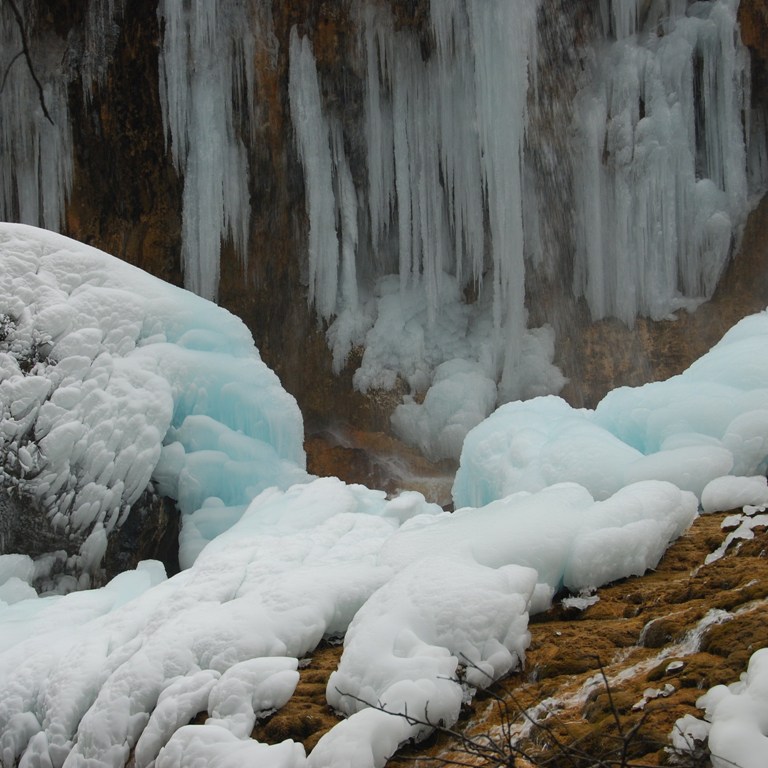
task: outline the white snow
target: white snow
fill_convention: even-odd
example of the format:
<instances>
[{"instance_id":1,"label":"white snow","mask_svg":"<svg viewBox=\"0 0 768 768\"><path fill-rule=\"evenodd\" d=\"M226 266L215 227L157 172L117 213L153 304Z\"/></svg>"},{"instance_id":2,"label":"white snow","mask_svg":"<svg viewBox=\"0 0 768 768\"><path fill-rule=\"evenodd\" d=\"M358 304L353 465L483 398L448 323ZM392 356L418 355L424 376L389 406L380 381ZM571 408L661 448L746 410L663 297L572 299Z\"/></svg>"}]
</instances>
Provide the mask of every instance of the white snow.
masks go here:
<instances>
[{"instance_id":1,"label":"white snow","mask_svg":"<svg viewBox=\"0 0 768 768\"><path fill-rule=\"evenodd\" d=\"M768 468L768 410L768 364L763 353L768 332L768 313L762 312L744 319L728 332L720 342L679 376L635 388L623 387L611 391L593 410L573 409L561 399L553 396L506 404L467 435L453 491L456 505L482 505L520 490L536 491L558 481L569 480L582 484L597 498L605 498L626 484L648 478L665 479L706 499L707 508L735 502L744 497L744 503L761 503L765 493L765 480L744 480ZM743 479L718 480L703 496L708 483L731 473Z\"/></svg>"},{"instance_id":2,"label":"white snow","mask_svg":"<svg viewBox=\"0 0 768 768\"><path fill-rule=\"evenodd\" d=\"M765 476L761 476L741 477L726 476L714 479L706 485L702 493L701 499L702 513L708 513L721 512L748 506L768 505L768 482Z\"/></svg>"},{"instance_id":3,"label":"white snow","mask_svg":"<svg viewBox=\"0 0 768 768\"><path fill-rule=\"evenodd\" d=\"M707 741L713 768L725 768L736 765L740 768L758 768L764 764L766 751L768 747L768 672L768 649L760 649L752 655L746 672L742 674L740 680L730 685L717 685L697 700L697 706L705 711L703 721L690 715L678 720L671 736L674 745L681 750L689 749L695 741Z\"/></svg>"},{"instance_id":4,"label":"white snow","mask_svg":"<svg viewBox=\"0 0 768 768\"><path fill-rule=\"evenodd\" d=\"M0 640L0 756L7 765L124 766L132 749L137 766L239 765L380 767L404 741L425 737L434 723L454 724L466 696L524 663L530 613L546 609L559 589L590 596L601 584L655 567L669 543L682 533L697 514L698 498L684 487L709 488L719 506L763 487L754 473L765 465L765 448L760 433L767 320L764 312L737 325L711 353L674 380L645 389L614 391L594 413L573 411L555 397L506 406L474 429L488 439L475 443L475 486L488 494L487 504L447 513L414 492L395 497L333 478L313 479L302 469L301 422L294 402L260 361L245 327L231 315L184 291L171 288L89 247L21 225L1 225L0 240L7 351L2 355L3 443L26 490L38 494L37 478L55 476L45 489L59 518L88 530L79 557L93 568L103 552L107 528L120 512L101 512L110 479L118 475L122 489L148 482L177 498L185 519L180 548L187 569L168 580L159 563L145 562L97 590L27 599L42 562L9 554L0 560ZM328 703L347 717L322 738L308 758L299 744L260 745L249 737L255 721L288 702L300 678L299 663L321 640L345 636L340 665L327 684ZM482 473L491 466L491 475L507 470L527 490L497 493ZM446 382L468 375L466 387L478 385L477 371L463 361L448 364ZM507 451L509 414L519 414L523 428ZM35 351L40 359L25 377L18 361ZM724 472L738 466L748 479L722 480ZM72 495L56 473L74 475ZM77 452L78 440L100 447L99 451ZM201 711L208 714L204 725L188 725ZM757 514L746 527L765 523Z\"/></svg>"},{"instance_id":5,"label":"white snow","mask_svg":"<svg viewBox=\"0 0 768 768\"><path fill-rule=\"evenodd\" d=\"M154 481L159 492L177 499L185 520L182 557L188 565L204 543L229 525L261 489L305 479L302 420L295 402L281 387L275 375L262 363L248 331L238 318L191 294L166 284L106 254L52 233L21 225L0 225L0 313L8 325L0 356L0 434L4 481L33 497L55 525L82 540L80 569L89 573L99 566L109 532L121 525L130 508ZM27 374L21 366L33 365ZM209 509L220 506L216 516Z\"/></svg>"}]
</instances>

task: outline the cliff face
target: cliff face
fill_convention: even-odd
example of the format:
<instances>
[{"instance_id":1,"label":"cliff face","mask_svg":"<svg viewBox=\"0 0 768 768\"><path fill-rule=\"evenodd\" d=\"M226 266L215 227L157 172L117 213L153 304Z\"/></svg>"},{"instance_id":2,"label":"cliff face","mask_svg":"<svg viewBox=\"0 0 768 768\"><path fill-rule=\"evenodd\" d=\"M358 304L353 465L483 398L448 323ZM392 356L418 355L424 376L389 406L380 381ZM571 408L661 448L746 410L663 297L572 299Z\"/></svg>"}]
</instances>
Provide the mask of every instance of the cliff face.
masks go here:
<instances>
[{"instance_id":1,"label":"cliff face","mask_svg":"<svg viewBox=\"0 0 768 768\"><path fill-rule=\"evenodd\" d=\"M342 124L345 151L356 187L363 187L366 173L365 143L361 134L364 88L360 22L351 3L296 1L264 4L266 35L257 36L253 50L255 118L249 144L250 245L246 260L230 242L223 242L218 302L243 318L250 327L264 358L299 401L310 429L335 419L379 430L389 429L389 415L405 389L361 395L352 388L352 375L360 353L355 349L343 373L333 376L323 323L307 303L307 239L310 226L305 205L305 176L297 154L288 96L290 35L293 28L311 38L323 99ZM65 221L66 234L117 255L173 283L183 283L181 260L183 180L171 160L168 137L164 132L159 81L162 34L156 0L139 0L126 4L116 28L114 44L104 80L85 99L79 79L70 80L69 99L74 151L74 181ZM768 304L768 294L762 278L766 241L748 230L741 255L734 259L713 303L675 323L640 320L631 330L617 321L592 322L583 302L571 298L570 255L556 231L573 227L567 216L558 223L550 210L551 246L563 250L527 279L527 307L533 322L549 322L556 328L556 362L571 381L564 394L576 404L592 404L611 386L667 376L681 369L703 352L739 316ZM539 52L551 74L539 83L545 94L568 89L578 74L577 52L595 30L589 3L551 3L542 33L550 43ZM742 0L739 15L743 39L752 53L753 103L768 104L766 81L768 4L760 0ZM56 37L73 57L85 19L81 3L40 2L33 32ZM410 0L390 1L394 28L416 34L424 60L434 55L436 42L428 24L428 3ZM554 99L542 98L539 107L531 110L531 129L543 136L536 163L547 165L549 140L567 131L568 110L559 108ZM552 177L549 183L560 186L564 180Z\"/></svg>"}]
</instances>

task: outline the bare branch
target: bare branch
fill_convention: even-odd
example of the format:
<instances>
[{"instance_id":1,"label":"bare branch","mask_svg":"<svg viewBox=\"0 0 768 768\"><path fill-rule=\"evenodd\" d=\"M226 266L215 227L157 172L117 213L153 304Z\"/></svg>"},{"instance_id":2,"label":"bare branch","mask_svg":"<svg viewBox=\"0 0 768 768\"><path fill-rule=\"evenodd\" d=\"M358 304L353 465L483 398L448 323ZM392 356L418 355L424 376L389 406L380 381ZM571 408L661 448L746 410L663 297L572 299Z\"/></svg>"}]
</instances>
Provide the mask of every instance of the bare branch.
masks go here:
<instances>
[{"instance_id":1,"label":"bare branch","mask_svg":"<svg viewBox=\"0 0 768 768\"><path fill-rule=\"evenodd\" d=\"M8 65L5 71L2 81L0 85L0 93L3 91L9 74L14 64L18 59L24 55L23 49L14 56Z\"/></svg>"},{"instance_id":2,"label":"bare branch","mask_svg":"<svg viewBox=\"0 0 768 768\"><path fill-rule=\"evenodd\" d=\"M22 54L25 58L31 76L38 90L39 101L44 115L49 122L54 125L53 121L45 103L44 93L42 85L36 73L29 49L26 31L24 27L24 20L16 4L15 0L5 0L9 5L17 23L22 44L22 51L14 57L7 69L3 79L3 87L4 85L10 68Z\"/></svg>"}]
</instances>

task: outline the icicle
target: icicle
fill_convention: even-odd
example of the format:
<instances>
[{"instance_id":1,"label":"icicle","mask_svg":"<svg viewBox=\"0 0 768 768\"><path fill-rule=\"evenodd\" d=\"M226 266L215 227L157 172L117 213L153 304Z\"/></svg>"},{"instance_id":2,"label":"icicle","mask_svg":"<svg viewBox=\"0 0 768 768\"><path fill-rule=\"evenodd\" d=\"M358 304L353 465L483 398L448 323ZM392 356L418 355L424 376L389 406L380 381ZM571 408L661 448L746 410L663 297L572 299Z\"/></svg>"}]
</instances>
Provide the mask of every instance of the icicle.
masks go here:
<instances>
[{"instance_id":1,"label":"icicle","mask_svg":"<svg viewBox=\"0 0 768 768\"><path fill-rule=\"evenodd\" d=\"M732 248L733 234L747 213L746 155L741 116L748 99L747 54L738 41L734 1L723 0L691 6L690 16L673 16L686 10L678 0L657 0L642 8L641 20L648 26L598 51L592 83L577 96L574 123L577 140L574 150L574 187L581 192L576 200L576 257L574 269L574 293L584 296L595 319L613 315L630 325L639 313L658 319L683 306L692 306L711 295ZM610 9L615 27L618 4L603 2L602 10ZM657 26L664 25L664 35L657 36Z\"/></svg>"},{"instance_id":2,"label":"icicle","mask_svg":"<svg viewBox=\"0 0 768 768\"><path fill-rule=\"evenodd\" d=\"M294 27L291 32L290 47L289 98L298 152L304 170L306 203L309 222L309 299L323 319L328 319L336 312L339 249L336 221L335 200L333 194L333 168L328 122L323 111L314 56L308 38L300 38Z\"/></svg>"},{"instance_id":3,"label":"icicle","mask_svg":"<svg viewBox=\"0 0 768 768\"><path fill-rule=\"evenodd\" d=\"M247 252L250 212L248 181L248 158L245 144L236 127L236 117L245 114L251 124L255 121L253 94L254 25L258 22L248 12L247 5L235 0L213 3L196 0L190 3L179 0L160 0L157 11L164 28L160 67L160 93L165 131L174 162L184 178L182 241L182 257L186 287L204 297L215 300L218 290L221 241L229 237L244 261Z\"/></svg>"},{"instance_id":4,"label":"icicle","mask_svg":"<svg viewBox=\"0 0 768 768\"><path fill-rule=\"evenodd\" d=\"M358 291L356 269L356 255L358 243L357 201L355 188L344 147L344 140L340 122L335 119L331 125L331 139L333 162L337 183L336 205L337 224L341 242L341 262L339 291L340 295L339 305L342 310L347 309L355 310L358 306Z\"/></svg>"}]
</instances>

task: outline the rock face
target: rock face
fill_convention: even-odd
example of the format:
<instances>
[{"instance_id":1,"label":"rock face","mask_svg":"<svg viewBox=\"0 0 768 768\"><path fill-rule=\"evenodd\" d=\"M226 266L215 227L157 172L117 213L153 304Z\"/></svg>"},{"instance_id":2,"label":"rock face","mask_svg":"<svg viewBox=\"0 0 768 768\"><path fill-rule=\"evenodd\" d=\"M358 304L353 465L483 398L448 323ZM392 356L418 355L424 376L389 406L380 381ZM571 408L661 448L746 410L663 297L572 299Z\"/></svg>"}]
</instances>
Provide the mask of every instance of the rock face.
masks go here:
<instances>
[{"instance_id":1,"label":"rock face","mask_svg":"<svg viewBox=\"0 0 768 768\"><path fill-rule=\"evenodd\" d=\"M351 387L354 358L340 376L333 376L323 327L307 304L305 188L295 148L288 103L289 37L293 26L311 36L317 65L329 100L340 107L353 177L364 175L364 146L353 126L360 123L363 93L358 30L348 4L295 0L271 4L271 36L256 41L254 70L258 119L251 145L251 251L244 263L229 242L222 248L219 302L246 320L265 359L299 401L310 426L325 427L331 418L377 430L389 430L389 416L401 393L361 395ZM121 257L175 283L181 283L181 212L184 183L171 163L161 112L158 77L161 32L156 0L125 3L104 82L83 98L73 80L70 101L75 159L73 192L66 213L66 233ZM714 305L676 323L639 321L632 330L613 320L592 324L585 309L570 298L569 275L538 276L527 287L532 322L553 322L557 332L556 362L572 382L564 394L575 404L593 404L609 387L657 378L676 372L696 358L739 316L768 303L760 275L764 254L758 238L747 236ZM548 26L545 37L557 42L540 55L570 57L591 33L593 22L588 3L553 3L547 17L561 20ZM766 104L766 4L757 0L744 0L739 8L743 39L753 52L753 98ZM78 4L41 2L33 31L58 36L76 54L85 14ZM397 28L419 30L423 56L431 55L427 2L390 2ZM532 113L535 129L544 134L561 132L566 117L550 99L545 110ZM573 62L547 62L555 80L565 80ZM738 283L738 295L728 293L731 284Z\"/></svg>"},{"instance_id":2,"label":"rock face","mask_svg":"<svg viewBox=\"0 0 768 768\"><path fill-rule=\"evenodd\" d=\"M62 593L84 586L97 587L103 585L119 573L134 568L142 560L154 559L162 561L169 576L179 571L178 554L179 515L172 500L159 497L148 491L133 505L123 525L108 536L105 555L96 568L83 568L80 550L86 535L65 535L51 527L46 512L28 495L17 493L14 489L0 488L0 554L25 553L35 562L35 577L32 585L42 594L50 591Z\"/></svg>"}]
</instances>

